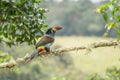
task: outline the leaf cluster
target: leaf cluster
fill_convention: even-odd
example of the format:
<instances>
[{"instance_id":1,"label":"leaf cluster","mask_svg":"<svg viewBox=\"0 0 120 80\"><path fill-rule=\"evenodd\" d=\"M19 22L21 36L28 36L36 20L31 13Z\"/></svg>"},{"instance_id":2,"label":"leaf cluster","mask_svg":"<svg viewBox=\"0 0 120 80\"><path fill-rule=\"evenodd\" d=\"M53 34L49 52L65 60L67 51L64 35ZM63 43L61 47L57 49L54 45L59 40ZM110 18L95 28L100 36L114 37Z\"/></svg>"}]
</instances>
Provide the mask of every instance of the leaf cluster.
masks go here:
<instances>
[{"instance_id":1,"label":"leaf cluster","mask_svg":"<svg viewBox=\"0 0 120 80\"><path fill-rule=\"evenodd\" d=\"M48 26L44 24L45 15L43 14L48 10L44 8L39 7L41 6L40 5L41 0L0 0L0 16L1 14L0 21L0 42L3 41L10 46L13 45L20 43L27 42L29 44L35 44L36 42L35 38L37 38L37 37L42 35L43 34L41 29L46 27Z\"/></svg>"},{"instance_id":2,"label":"leaf cluster","mask_svg":"<svg viewBox=\"0 0 120 80\"><path fill-rule=\"evenodd\" d=\"M118 32L118 39L120 36L120 26L119 28L120 24L120 7L119 3L120 5L120 0L110 0L110 1L105 3L105 4L100 5L100 7L96 9L97 14L98 13L101 13L106 23L105 29L106 27L106 33L105 31L104 36L107 36L109 31L112 29L112 28Z\"/></svg>"},{"instance_id":3,"label":"leaf cluster","mask_svg":"<svg viewBox=\"0 0 120 80\"><path fill-rule=\"evenodd\" d=\"M120 68L113 66L114 67L107 68L105 74L103 75L101 75L97 73L91 75L86 79L89 80L120 80Z\"/></svg>"},{"instance_id":4,"label":"leaf cluster","mask_svg":"<svg viewBox=\"0 0 120 80\"><path fill-rule=\"evenodd\" d=\"M11 57L8 53L4 53L0 51L0 63L7 62L8 62L12 59L12 55Z\"/></svg>"}]
</instances>

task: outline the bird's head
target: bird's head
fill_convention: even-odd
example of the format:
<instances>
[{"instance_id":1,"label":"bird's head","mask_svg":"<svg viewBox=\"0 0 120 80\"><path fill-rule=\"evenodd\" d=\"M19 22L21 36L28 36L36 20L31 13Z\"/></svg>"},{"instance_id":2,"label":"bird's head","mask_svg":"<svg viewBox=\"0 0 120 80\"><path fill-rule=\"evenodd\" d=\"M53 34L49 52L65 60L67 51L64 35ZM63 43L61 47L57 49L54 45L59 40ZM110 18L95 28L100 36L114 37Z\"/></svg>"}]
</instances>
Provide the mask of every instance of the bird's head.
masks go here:
<instances>
[{"instance_id":1,"label":"bird's head","mask_svg":"<svg viewBox=\"0 0 120 80\"><path fill-rule=\"evenodd\" d=\"M49 28L46 33L48 35L55 35L55 32L58 30L62 29L64 27L60 26L54 26L50 28Z\"/></svg>"}]
</instances>

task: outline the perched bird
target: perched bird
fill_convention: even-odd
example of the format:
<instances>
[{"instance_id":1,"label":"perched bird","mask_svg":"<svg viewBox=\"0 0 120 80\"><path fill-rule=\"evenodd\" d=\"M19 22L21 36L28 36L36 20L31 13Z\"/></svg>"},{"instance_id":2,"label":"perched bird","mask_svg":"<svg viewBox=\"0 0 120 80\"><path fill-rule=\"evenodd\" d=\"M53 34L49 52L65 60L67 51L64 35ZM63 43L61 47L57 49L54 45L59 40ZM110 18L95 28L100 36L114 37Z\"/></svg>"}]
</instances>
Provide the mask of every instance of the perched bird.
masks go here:
<instances>
[{"instance_id":1,"label":"perched bird","mask_svg":"<svg viewBox=\"0 0 120 80\"><path fill-rule=\"evenodd\" d=\"M26 59L26 62L30 62L35 56L36 55L39 53L44 51L45 49L46 52L50 52L50 47L53 43L55 39L55 37L54 39L56 31L61 29L64 27L60 26L56 26L49 28L45 34L45 35L41 37L40 41L36 44L36 49L31 55L31 56Z\"/></svg>"}]
</instances>

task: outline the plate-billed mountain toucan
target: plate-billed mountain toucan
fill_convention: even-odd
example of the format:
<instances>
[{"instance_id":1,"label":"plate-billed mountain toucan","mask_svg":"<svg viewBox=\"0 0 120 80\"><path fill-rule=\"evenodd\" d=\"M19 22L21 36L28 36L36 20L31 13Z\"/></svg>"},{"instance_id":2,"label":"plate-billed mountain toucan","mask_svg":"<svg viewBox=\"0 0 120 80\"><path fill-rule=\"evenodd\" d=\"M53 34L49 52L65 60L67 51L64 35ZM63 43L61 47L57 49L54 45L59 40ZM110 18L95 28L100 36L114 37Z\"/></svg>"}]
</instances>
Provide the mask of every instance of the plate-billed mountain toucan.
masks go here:
<instances>
[{"instance_id":1,"label":"plate-billed mountain toucan","mask_svg":"<svg viewBox=\"0 0 120 80\"><path fill-rule=\"evenodd\" d=\"M44 51L45 49L46 52L50 52L50 47L53 43L55 39L55 37L54 39L56 31L61 29L64 27L60 26L55 26L50 28L49 28L45 34L45 35L41 37L40 41L38 41L38 43L36 45L36 50L32 53L30 57L29 57L24 61L29 62L36 56L34 55L37 55L39 53Z\"/></svg>"}]
</instances>

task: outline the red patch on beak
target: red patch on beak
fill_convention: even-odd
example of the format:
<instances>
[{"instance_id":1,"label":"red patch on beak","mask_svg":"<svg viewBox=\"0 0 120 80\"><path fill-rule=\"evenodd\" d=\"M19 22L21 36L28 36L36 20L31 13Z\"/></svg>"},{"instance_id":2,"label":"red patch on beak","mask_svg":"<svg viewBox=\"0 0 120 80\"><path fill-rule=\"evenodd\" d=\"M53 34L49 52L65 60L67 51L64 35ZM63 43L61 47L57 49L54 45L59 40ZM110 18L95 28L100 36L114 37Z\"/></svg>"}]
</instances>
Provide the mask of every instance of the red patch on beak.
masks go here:
<instances>
[{"instance_id":1,"label":"red patch on beak","mask_svg":"<svg viewBox=\"0 0 120 80\"><path fill-rule=\"evenodd\" d=\"M54 29L59 30L63 28L63 26L55 26L52 28L56 28Z\"/></svg>"}]
</instances>

